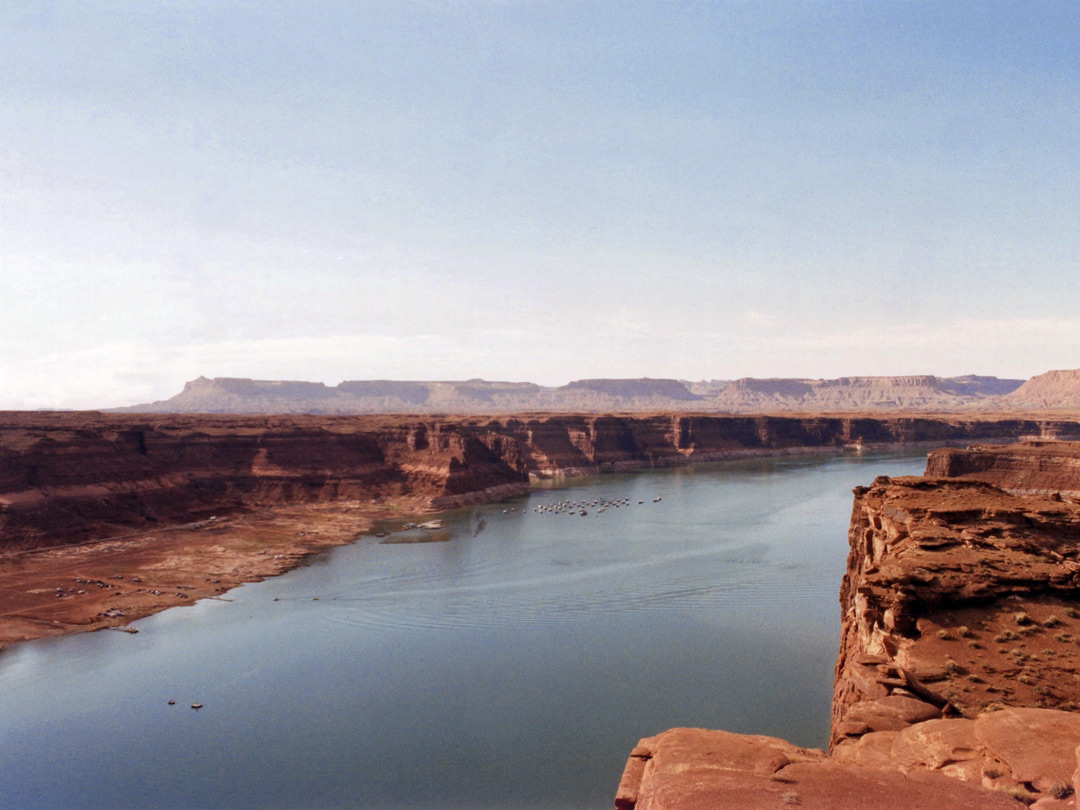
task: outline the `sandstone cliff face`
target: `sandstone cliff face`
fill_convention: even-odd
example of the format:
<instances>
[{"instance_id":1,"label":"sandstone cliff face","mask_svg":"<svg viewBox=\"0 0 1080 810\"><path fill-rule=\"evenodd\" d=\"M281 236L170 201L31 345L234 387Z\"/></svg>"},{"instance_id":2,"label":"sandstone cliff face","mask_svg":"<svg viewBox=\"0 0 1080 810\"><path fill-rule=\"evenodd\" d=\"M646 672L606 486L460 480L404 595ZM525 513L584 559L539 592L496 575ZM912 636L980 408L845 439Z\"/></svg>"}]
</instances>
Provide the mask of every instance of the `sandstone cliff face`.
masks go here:
<instances>
[{"instance_id":1,"label":"sandstone cliff face","mask_svg":"<svg viewBox=\"0 0 1080 810\"><path fill-rule=\"evenodd\" d=\"M986 482L1015 493L1040 494L1058 493L1072 495L1080 494L1080 444L1072 442L1035 440L1007 446L991 446L979 445L965 449L947 448L935 451L928 458L926 475Z\"/></svg>"},{"instance_id":2,"label":"sandstone cliff face","mask_svg":"<svg viewBox=\"0 0 1080 810\"><path fill-rule=\"evenodd\" d=\"M423 496L434 510L525 493L531 477L595 473L714 460L758 453L934 441L1003 438L1039 431L1043 423L1021 420L894 418L751 417L698 415L477 417L151 416L86 413L0 413L0 536L5 547L28 547L83 540L161 524L200 519L213 514L276 504L377 498L398 495ZM1058 430L1080 432L1076 422L1059 422Z\"/></svg>"},{"instance_id":3,"label":"sandstone cliff face","mask_svg":"<svg viewBox=\"0 0 1080 810\"><path fill-rule=\"evenodd\" d=\"M995 704L1075 708L1080 699L1080 686L1058 676L1080 671L1080 651L1072 634L1080 629L1071 604L1080 583L1080 511L1073 503L1032 496L1020 497L980 482L917 478L879 479L869 488L857 488L849 537L851 551L841 591L842 635L833 706L833 742L926 719L925 712L972 716Z\"/></svg>"},{"instance_id":4,"label":"sandstone cliff face","mask_svg":"<svg viewBox=\"0 0 1080 810\"><path fill-rule=\"evenodd\" d=\"M1016 446L937 451L930 456L928 472L940 477L882 478L856 489L849 535L848 569L841 586L842 636L835 677L831 753L801 750L775 739L680 728L642 741L628 762L615 804L624 810L746 807L997 807L1076 808L1080 722L1080 497L1080 443L1031 442Z\"/></svg>"}]
</instances>

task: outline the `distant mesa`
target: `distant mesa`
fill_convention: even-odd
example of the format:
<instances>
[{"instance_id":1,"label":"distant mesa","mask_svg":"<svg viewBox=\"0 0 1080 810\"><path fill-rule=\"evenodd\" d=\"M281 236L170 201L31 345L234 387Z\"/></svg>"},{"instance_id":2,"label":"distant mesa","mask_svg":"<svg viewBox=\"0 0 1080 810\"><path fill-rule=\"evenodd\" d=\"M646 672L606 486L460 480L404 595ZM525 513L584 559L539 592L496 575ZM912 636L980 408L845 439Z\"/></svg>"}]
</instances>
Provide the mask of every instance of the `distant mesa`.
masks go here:
<instances>
[{"instance_id":1,"label":"distant mesa","mask_svg":"<svg viewBox=\"0 0 1080 810\"><path fill-rule=\"evenodd\" d=\"M695 382L660 378L612 379L583 379L553 388L527 382L488 381L480 379L457 381L410 381L376 380L347 381L332 387L319 382L254 380L242 378L199 378L187 383L179 394L166 400L111 410L116 412L254 414L503 414L536 412L559 413L637 413L661 411L744 414L891 412L995 412L1056 409L1080 410L1080 370L1049 372L1027 381L974 375L946 378L929 375L844 377L835 379L749 378Z\"/></svg>"},{"instance_id":2,"label":"distant mesa","mask_svg":"<svg viewBox=\"0 0 1080 810\"><path fill-rule=\"evenodd\" d=\"M595 379L574 381L557 390L566 391L589 391L620 398L627 399L646 397L662 397L680 401L700 401L706 398L690 391L685 383L670 379L644 379Z\"/></svg>"},{"instance_id":3,"label":"distant mesa","mask_svg":"<svg viewBox=\"0 0 1080 810\"><path fill-rule=\"evenodd\" d=\"M1075 370L1060 370L1050 371L1032 378L1004 397L1010 407L1016 410L1033 409L1073 409L1080 408L1080 369Z\"/></svg>"}]
</instances>

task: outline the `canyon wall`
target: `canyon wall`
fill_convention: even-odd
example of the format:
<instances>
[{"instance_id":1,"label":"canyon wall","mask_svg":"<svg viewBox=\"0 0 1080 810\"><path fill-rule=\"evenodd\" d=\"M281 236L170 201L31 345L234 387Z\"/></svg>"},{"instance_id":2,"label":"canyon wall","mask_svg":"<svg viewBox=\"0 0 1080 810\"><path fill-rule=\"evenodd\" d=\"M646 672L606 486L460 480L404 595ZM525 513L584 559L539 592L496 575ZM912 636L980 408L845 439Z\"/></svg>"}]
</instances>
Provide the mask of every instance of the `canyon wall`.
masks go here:
<instances>
[{"instance_id":1,"label":"canyon wall","mask_svg":"<svg viewBox=\"0 0 1080 810\"><path fill-rule=\"evenodd\" d=\"M882 479L855 490L847 572L841 585L842 637L836 671L831 751L805 750L776 739L678 728L646 740L632 753L615 803L622 808L822 807L1035 807L1052 810L1075 807L1075 753L1080 737L1080 444L1041 440L935 451L927 462L931 477ZM160 416L87 413L1 413L0 418L0 549L41 548L285 504L370 502L405 495L433 510L525 493L534 477L601 473L765 454L865 447L1079 435L1080 424L1069 420L937 417L749 417L675 414L485 417Z\"/></svg>"},{"instance_id":2,"label":"canyon wall","mask_svg":"<svg viewBox=\"0 0 1080 810\"><path fill-rule=\"evenodd\" d=\"M1027 441L1018 444L1005 446L986 446L978 445L966 449L948 448L934 452L928 460L926 475L967 480L983 481L1016 493L1039 494L1058 493L1072 495L1080 495L1080 444L1068 441Z\"/></svg>"},{"instance_id":3,"label":"canyon wall","mask_svg":"<svg viewBox=\"0 0 1080 810\"><path fill-rule=\"evenodd\" d=\"M691 463L765 453L911 443L1009 439L1021 435L1080 431L1080 424L1070 421L905 417L750 417L668 414L632 416L588 415L538 415L527 417L224 416L9 412L0 414L0 541L4 548L25 548L78 541L229 512L281 504L382 498L400 495L421 496L433 510L510 497L527 491L531 477L586 474Z\"/></svg>"}]
</instances>

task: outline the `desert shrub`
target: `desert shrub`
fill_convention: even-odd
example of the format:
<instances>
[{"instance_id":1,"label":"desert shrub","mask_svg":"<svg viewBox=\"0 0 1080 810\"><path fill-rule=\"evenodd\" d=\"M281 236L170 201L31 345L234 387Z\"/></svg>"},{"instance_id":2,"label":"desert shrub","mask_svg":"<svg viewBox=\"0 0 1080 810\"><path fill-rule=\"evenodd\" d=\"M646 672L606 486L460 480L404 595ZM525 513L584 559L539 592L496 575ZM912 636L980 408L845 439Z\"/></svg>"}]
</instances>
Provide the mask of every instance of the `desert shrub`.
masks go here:
<instances>
[{"instance_id":1,"label":"desert shrub","mask_svg":"<svg viewBox=\"0 0 1080 810\"><path fill-rule=\"evenodd\" d=\"M1062 781L1057 781L1047 791L1050 795L1056 799L1061 800L1068 798L1073 792L1072 786L1067 783Z\"/></svg>"},{"instance_id":2,"label":"desert shrub","mask_svg":"<svg viewBox=\"0 0 1080 810\"><path fill-rule=\"evenodd\" d=\"M998 789L1004 793L1028 805L1032 804L1038 798L1036 794L1021 786L999 786Z\"/></svg>"}]
</instances>

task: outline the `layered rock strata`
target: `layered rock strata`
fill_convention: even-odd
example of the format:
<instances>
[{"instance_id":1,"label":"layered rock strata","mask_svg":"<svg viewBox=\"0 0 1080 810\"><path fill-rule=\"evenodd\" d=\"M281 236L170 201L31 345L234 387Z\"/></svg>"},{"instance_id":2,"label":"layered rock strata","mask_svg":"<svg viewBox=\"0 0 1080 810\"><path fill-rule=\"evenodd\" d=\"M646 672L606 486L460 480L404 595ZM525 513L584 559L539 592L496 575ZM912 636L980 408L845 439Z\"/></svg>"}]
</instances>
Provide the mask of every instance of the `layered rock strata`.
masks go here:
<instances>
[{"instance_id":1,"label":"layered rock strata","mask_svg":"<svg viewBox=\"0 0 1080 810\"><path fill-rule=\"evenodd\" d=\"M1015 493L1034 494L1059 494L1069 496L1080 496L1080 443L1072 441L1041 441L1035 440L1002 446L980 445L964 449L948 448L937 450L929 456L926 476L982 481Z\"/></svg>"},{"instance_id":2,"label":"layered rock strata","mask_svg":"<svg viewBox=\"0 0 1080 810\"><path fill-rule=\"evenodd\" d=\"M616 807L637 808L808 807L1001 807L1076 808L1077 747L1080 742L1080 492L1080 443L1032 442L1014 446L937 451L929 457L928 472L961 477L881 478L855 490L847 571L841 587L842 635L836 672L830 752L797 750L780 741L714 732L676 730L643 741L628 763ZM880 798L874 786L890 785Z\"/></svg>"},{"instance_id":3,"label":"layered rock strata","mask_svg":"<svg viewBox=\"0 0 1080 810\"><path fill-rule=\"evenodd\" d=\"M207 413L241 413L388 414L576 412L583 413L637 412L650 411L749 413L905 411L941 412L1019 409L1006 395L1020 387L1023 381L971 375L951 378L919 375L911 376L847 377L836 379L746 379L692 383L671 379L585 379L555 388L524 382L505 382L476 379L461 381L348 381L332 387L318 382L258 380L238 378L201 378L188 382L180 393L166 400L114 410L130 412ZM1039 396L1016 401L1037 403L1036 408L1066 407L1069 389L1041 386Z\"/></svg>"},{"instance_id":4,"label":"layered rock strata","mask_svg":"<svg viewBox=\"0 0 1080 810\"><path fill-rule=\"evenodd\" d=\"M834 417L744 417L668 414L634 416L430 417L226 416L0 412L0 548L27 548L82 541L160 525L290 503L319 503L400 497L423 498L429 509L442 509L525 493L532 477L587 474L724 459L756 454L900 444L1013 438L1020 435L1080 431L1080 423L1066 420Z\"/></svg>"}]
</instances>

